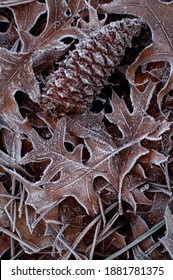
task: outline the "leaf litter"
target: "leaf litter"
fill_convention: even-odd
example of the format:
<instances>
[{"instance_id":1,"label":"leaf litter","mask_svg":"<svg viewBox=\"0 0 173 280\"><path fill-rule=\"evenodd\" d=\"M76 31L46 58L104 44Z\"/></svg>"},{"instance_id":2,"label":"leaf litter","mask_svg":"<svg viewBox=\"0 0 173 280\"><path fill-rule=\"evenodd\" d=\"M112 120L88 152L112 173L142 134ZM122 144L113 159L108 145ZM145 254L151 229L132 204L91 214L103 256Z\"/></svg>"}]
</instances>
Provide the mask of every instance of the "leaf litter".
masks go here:
<instances>
[{"instance_id":1,"label":"leaf litter","mask_svg":"<svg viewBox=\"0 0 173 280\"><path fill-rule=\"evenodd\" d=\"M85 0L61 1L44 0L46 1L30 0L26 1L0 1L0 151L0 237L1 259L168 259L172 259L173 255L172 220L173 206L172 193L173 171L172 150L173 93L172 80L172 14L173 6L172 2L156 0L83 1ZM41 97L45 89L46 79L58 70L60 62L74 49L76 44L85 40L104 26L126 18L143 18L147 27L141 29L141 34L132 40L132 47L127 48L123 59L108 79L102 86L101 92L97 97L93 96L93 103L85 112L48 114L42 106ZM99 69L93 53L89 53L88 68L93 59L93 68ZM84 73L80 72L85 87ZM96 41L97 49L101 47L101 43ZM93 75L99 75L98 71L93 69ZM101 78L94 77L97 82ZM69 79L70 85L74 82Z\"/></svg>"}]
</instances>

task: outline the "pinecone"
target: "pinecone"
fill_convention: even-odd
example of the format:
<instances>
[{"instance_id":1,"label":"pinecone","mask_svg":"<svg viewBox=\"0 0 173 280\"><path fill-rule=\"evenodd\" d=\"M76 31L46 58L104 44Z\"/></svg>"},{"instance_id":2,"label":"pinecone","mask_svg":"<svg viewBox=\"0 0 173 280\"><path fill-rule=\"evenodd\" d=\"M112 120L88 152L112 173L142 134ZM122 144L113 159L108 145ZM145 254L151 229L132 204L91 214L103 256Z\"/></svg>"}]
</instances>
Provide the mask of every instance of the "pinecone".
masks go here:
<instances>
[{"instance_id":1,"label":"pinecone","mask_svg":"<svg viewBox=\"0 0 173 280\"><path fill-rule=\"evenodd\" d=\"M141 31L141 28L146 27L145 22L141 19L131 19L127 18L120 21L113 22L92 33L91 36L78 43L75 49L68 54L64 61L59 63L59 69L49 76L46 81L46 86L41 101L43 108L56 114L65 113L69 113L84 112L90 107L93 100L97 97L104 85L106 85L108 78L115 68L122 60L127 47L131 47L132 38L139 35Z\"/></svg>"}]
</instances>

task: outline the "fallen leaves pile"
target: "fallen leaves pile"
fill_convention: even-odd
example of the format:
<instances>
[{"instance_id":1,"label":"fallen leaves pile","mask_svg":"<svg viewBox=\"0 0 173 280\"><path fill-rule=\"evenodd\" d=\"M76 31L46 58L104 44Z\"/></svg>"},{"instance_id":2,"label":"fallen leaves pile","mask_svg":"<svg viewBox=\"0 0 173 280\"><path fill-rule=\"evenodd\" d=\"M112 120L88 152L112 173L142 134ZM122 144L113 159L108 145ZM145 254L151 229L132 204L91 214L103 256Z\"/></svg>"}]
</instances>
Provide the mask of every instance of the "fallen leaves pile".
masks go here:
<instances>
[{"instance_id":1,"label":"fallen leaves pile","mask_svg":"<svg viewBox=\"0 0 173 280\"><path fill-rule=\"evenodd\" d=\"M0 254L2 259L98 259L147 259L173 259L173 138L173 36L172 21L173 5L172 1L154 0L116 0L93 0L89 1L79 0L0 0L0 7ZM110 76L89 109L82 113L69 113L52 114L45 111L40 101L45 88L45 80L56 71L68 53L75 49L75 45L103 26L125 18L142 18L146 23L139 36L133 38L131 47L127 48L123 59ZM96 80L97 71L93 71Z\"/></svg>"}]
</instances>

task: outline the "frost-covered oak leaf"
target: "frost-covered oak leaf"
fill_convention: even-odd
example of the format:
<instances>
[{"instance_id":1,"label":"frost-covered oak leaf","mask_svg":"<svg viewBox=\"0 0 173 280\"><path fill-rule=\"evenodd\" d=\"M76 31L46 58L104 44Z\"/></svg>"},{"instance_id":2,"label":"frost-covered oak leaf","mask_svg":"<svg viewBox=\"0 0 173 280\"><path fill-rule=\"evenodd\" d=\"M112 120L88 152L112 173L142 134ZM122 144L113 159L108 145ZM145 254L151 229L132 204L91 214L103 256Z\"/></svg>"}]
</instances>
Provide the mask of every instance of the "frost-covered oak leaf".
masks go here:
<instances>
[{"instance_id":1,"label":"frost-covered oak leaf","mask_svg":"<svg viewBox=\"0 0 173 280\"><path fill-rule=\"evenodd\" d=\"M153 93L155 86L154 84L150 83L147 87L144 92L140 92L135 86L132 86L130 96L133 111L131 114L124 100L114 93L113 92L112 101L113 112L110 114L106 114L106 116L110 122L117 125L118 128L122 134L122 138L116 138L115 142L118 148L124 146L124 148L128 147L146 138L151 138L150 135L156 131L160 126L162 122L160 121L155 121L154 118L147 114L147 110L149 106Z\"/></svg>"},{"instance_id":2,"label":"frost-covered oak leaf","mask_svg":"<svg viewBox=\"0 0 173 280\"><path fill-rule=\"evenodd\" d=\"M165 248L169 253L171 257L172 260L173 256L173 216L169 207L170 206L167 206L165 212L166 231L166 232L165 236L160 239L160 240L164 246Z\"/></svg>"},{"instance_id":3,"label":"frost-covered oak leaf","mask_svg":"<svg viewBox=\"0 0 173 280\"><path fill-rule=\"evenodd\" d=\"M15 6L20 4L31 3L36 1L34 0L4 0L0 1L0 7Z\"/></svg>"},{"instance_id":4,"label":"frost-covered oak leaf","mask_svg":"<svg viewBox=\"0 0 173 280\"><path fill-rule=\"evenodd\" d=\"M23 91L28 94L31 99L35 102L37 102L40 95L40 92L38 82L37 82L32 69L32 62L31 58L29 54L19 53L15 53L8 50L4 48L0 48L0 106L1 114L5 114L16 115L18 114L18 110L16 102L14 97L15 93L19 90Z\"/></svg>"},{"instance_id":5,"label":"frost-covered oak leaf","mask_svg":"<svg viewBox=\"0 0 173 280\"><path fill-rule=\"evenodd\" d=\"M37 181L33 186L24 182L26 188L29 194L28 196L27 203L35 208L39 213L52 206L52 203L58 203L66 197L71 196L75 197L80 204L91 214L97 213L98 207L97 196L93 187L93 182L96 172L91 170L82 163L82 153L83 145L78 145L72 152L68 152L65 148L64 144L66 128L66 119L62 118L58 123L51 140L44 140L33 130L29 132L29 137L32 142L34 149L23 157L20 164L26 164L26 163L43 161L50 158L50 163L44 171L43 175L40 181ZM54 180L54 178L59 172L59 179ZM22 180L20 176L19 180Z\"/></svg>"},{"instance_id":6,"label":"frost-covered oak leaf","mask_svg":"<svg viewBox=\"0 0 173 280\"><path fill-rule=\"evenodd\" d=\"M148 24L151 29L153 43L151 44L142 51L136 60L129 68L127 72L127 76L129 80L133 83L135 80L135 71L138 66L148 63L152 61L168 61L171 67L170 72L169 78L164 86L160 91L158 95L158 104L161 108L161 103L165 94L173 87L173 28L172 30L173 20L172 14L173 8L173 1L149 0L116 0L111 2L107 4L100 5L101 11L105 13L126 14L131 14L135 16L142 17Z\"/></svg>"},{"instance_id":7,"label":"frost-covered oak leaf","mask_svg":"<svg viewBox=\"0 0 173 280\"><path fill-rule=\"evenodd\" d=\"M96 134L90 134L92 125L87 128L84 124L84 132L80 133L84 143L76 146L72 152L67 151L64 145L66 130L66 118L64 117L59 121L51 139L45 140L38 135L35 130L26 128L23 124L15 123L22 132L26 134L32 143L33 149L21 159L20 164L27 164L33 162L41 162L49 159L50 162L43 172L41 179L33 183L27 181L19 174L12 170L8 170L14 177L23 183L28 192L27 204L31 205L36 211L42 214L56 205L66 197L73 196L86 210L90 214L95 214L98 210L98 201L96 192L93 187L93 182L95 178L100 176L106 179L115 189L119 194L119 209L122 214L121 200L127 200L135 210L137 203L143 202L145 198L134 190L126 177L140 158L150 151L142 146L141 141L147 138L152 139L150 135L156 131L161 124L161 121L157 121L146 112L155 87L151 83L143 93L134 88L131 93L131 102L134 110L131 114L122 98L121 100L114 92L112 102L113 112L106 115L110 122L118 127L122 134L122 138L110 137L111 141L104 141L109 136L100 129L100 125L93 127L98 129ZM82 162L82 155L84 144L89 153L89 157L85 163ZM143 183L143 179L137 178L137 181L131 180L136 187ZM80 116L79 116L77 125L82 131L82 125L85 121L82 117L80 126ZM101 141L97 138L101 134ZM93 117L90 123L93 124ZM138 201L135 200L138 195ZM86 132L89 132L87 137Z\"/></svg>"},{"instance_id":8,"label":"frost-covered oak leaf","mask_svg":"<svg viewBox=\"0 0 173 280\"><path fill-rule=\"evenodd\" d=\"M46 12L46 5L37 1L27 1L29 2L24 5L20 5L20 2L18 5L14 6L11 7L12 12L13 11L15 19L16 25L17 23L18 30L20 33L20 30L31 30L36 22L40 16L42 14Z\"/></svg>"},{"instance_id":9,"label":"frost-covered oak leaf","mask_svg":"<svg viewBox=\"0 0 173 280\"><path fill-rule=\"evenodd\" d=\"M149 153L149 150L141 146L141 141L148 138L152 140L151 134L158 129L159 126L161 126L161 122L157 121L146 112L150 103L151 98L155 87L151 82L144 92L139 92L133 85L130 97L133 108L133 112L131 114L129 111L124 100L119 98L115 93L113 93L112 102L113 112L106 115L110 122L116 125L121 132L122 136L121 138L115 138L115 143L119 152L115 153L114 157L110 158L109 170L108 177L111 184L115 185L116 191L118 187L120 211L122 212L121 205L121 200L123 189L123 182L125 177L133 167L139 158ZM135 209L135 202L129 192L129 196L126 200L130 200L132 205ZM155 157L153 157L153 163L155 163ZM169 124L166 126L169 127Z\"/></svg>"}]
</instances>

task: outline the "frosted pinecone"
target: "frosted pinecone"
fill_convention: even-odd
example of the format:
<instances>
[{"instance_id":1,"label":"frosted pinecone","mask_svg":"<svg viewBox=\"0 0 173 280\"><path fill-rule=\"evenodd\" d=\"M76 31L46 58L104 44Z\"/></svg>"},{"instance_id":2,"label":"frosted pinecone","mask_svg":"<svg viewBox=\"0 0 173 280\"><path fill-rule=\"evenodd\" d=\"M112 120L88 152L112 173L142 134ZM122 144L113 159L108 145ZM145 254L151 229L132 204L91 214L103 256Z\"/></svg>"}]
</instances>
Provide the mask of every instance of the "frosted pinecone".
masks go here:
<instances>
[{"instance_id":1,"label":"frosted pinecone","mask_svg":"<svg viewBox=\"0 0 173 280\"><path fill-rule=\"evenodd\" d=\"M44 92L42 95L42 105L44 109L59 114L63 112L68 113L84 112L90 107L93 100L97 97L104 85L106 85L108 78L123 58L126 48L131 47L133 36L139 36L142 28L147 26L142 19L131 19L127 18L120 21L113 22L92 33L91 36L78 43L73 51L71 51L63 61L59 63L59 69L53 73L47 78Z\"/></svg>"}]
</instances>

